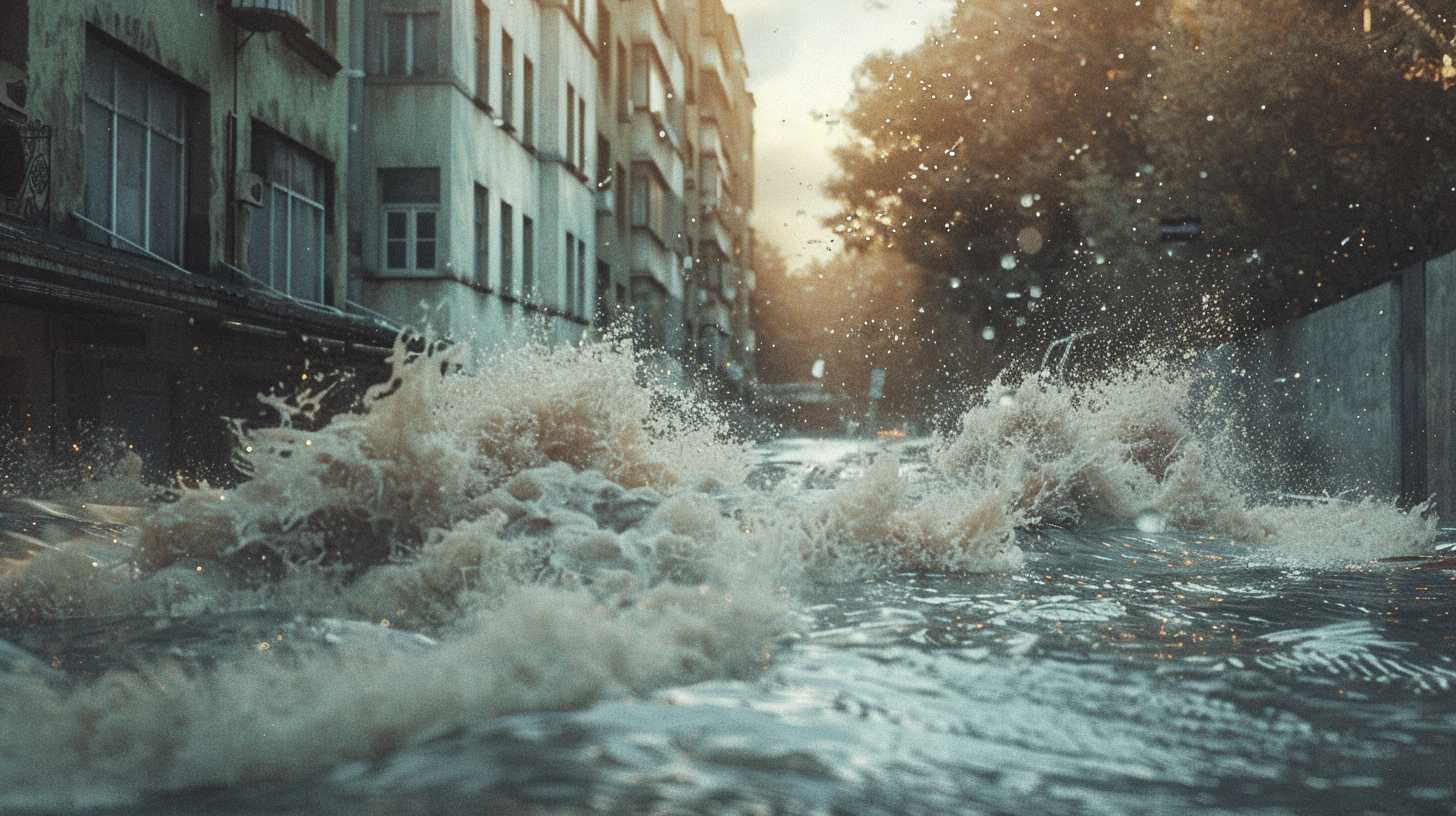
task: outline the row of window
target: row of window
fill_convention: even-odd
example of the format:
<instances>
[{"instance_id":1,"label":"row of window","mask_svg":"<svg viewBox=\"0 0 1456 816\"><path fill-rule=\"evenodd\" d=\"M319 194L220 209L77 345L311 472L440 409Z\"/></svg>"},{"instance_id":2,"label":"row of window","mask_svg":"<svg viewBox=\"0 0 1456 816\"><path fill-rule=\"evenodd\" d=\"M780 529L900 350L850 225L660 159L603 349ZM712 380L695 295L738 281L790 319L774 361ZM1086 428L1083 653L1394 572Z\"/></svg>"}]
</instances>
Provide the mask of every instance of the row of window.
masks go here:
<instances>
[{"instance_id":1,"label":"row of window","mask_svg":"<svg viewBox=\"0 0 1456 816\"><path fill-rule=\"evenodd\" d=\"M91 238L110 245L142 251L175 264L184 262L184 229L189 193L187 177L189 94L188 88L98 39L88 40L84 68L83 160L85 180L82 211ZM331 172L327 164L260 125L254 125L251 166L264 180L260 206L248 216L246 270L262 283L294 297L317 302L327 301L325 248L328 229L327 204Z\"/></svg>"},{"instance_id":2,"label":"row of window","mask_svg":"<svg viewBox=\"0 0 1456 816\"><path fill-rule=\"evenodd\" d=\"M390 12L383 13L380 74L399 77L436 77L442 75L446 67L440 63L440 14L436 12ZM514 39L505 29L501 29L499 64L493 64L491 13L488 5L478 0L475 5L475 96L487 107L493 109L492 70L501 72L498 118L510 131L516 128L516 60ZM626 120L633 104L667 122L675 120L669 110L672 91L665 69L646 46L636 49L629 72L628 51L620 41L617 45L617 102L619 119ZM587 170L586 97L568 82L566 95L565 160L582 174ZM522 91L521 139L525 145L535 145L535 66L529 57L521 57ZM602 40L601 74L604 87L610 86L611 58L608 48L609 28L603 28L598 35ZM586 0L574 0L569 9L584 27L586 23ZM604 8L598 8L599 24L606 26L610 17Z\"/></svg>"},{"instance_id":3,"label":"row of window","mask_svg":"<svg viewBox=\"0 0 1456 816\"><path fill-rule=\"evenodd\" d=\"M438 168L390 169L380 171L384 226L384 268L389 274L429 275L437 271L440 211L440 178ZM474 279L484 285L492 285L489 259L491 235L497 237L501 273L495 285L500 296L535 301L540 295L536 288L536 241L534 220L529 216L521 216L521 275L519 292L516 288L515 209L508 201L499 201L496 228L492 230L492 211L489 188L477 184L474 189ZM570 314L586 316L586 259L588 255L585 243L567 231L565 249L566 291L565 308Z\"/></svg>"},{"instance_id":4,"label":"row of window","mask_svg":"<svg viewBox=\"0 0 1456 816\"><path fill-rule=\"evenodd\" d=\"M173 263L182 263L187 202L188 90L167 76L100 41L88 41L84 73L84 126L85 180L83 212L98 240L142 250ZM291 296L322 303L327 300L326 252L332 177L329 164L282 136L254 123L249 167L264 180L260 205L247 216L245 236L247 271L261 282ZM382 171L380 176L383 211L383 266L391 273L425 273L438 268L441 186L438 169ZM566 240L566 309L575 315L587 315L586 243L568 233ZM488 282L489 193L485 187L476 188L477 279ZM579 169L586 166L586 102L569 89L572 161ZM530 297L534 291L535 251L534 221L522 217L522 293ZM514 214L509 203L500 202L499 236L502 268L514 270ZM514 276L502 276L501 294L514 297ZM403 31L415 33L413 15L403 15ZM625 218L617 185L619 219ZM403 59L413 59L413 52L406 48Z\"/></svg>"}]
</instances>

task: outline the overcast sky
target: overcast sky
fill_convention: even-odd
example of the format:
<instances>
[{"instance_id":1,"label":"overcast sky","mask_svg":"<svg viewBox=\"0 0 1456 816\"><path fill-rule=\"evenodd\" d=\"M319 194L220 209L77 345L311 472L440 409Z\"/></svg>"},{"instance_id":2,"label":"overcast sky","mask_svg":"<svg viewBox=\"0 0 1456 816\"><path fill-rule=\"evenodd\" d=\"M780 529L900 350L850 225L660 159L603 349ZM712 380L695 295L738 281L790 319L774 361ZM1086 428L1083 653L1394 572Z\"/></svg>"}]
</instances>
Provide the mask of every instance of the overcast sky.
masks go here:
<instances>
[{"instance_id":1,"label":"overcast sky","mask_svg":"<svg viewBox=\"0 0 1456 816\"><path fill-rule=\"evenodd\" d=\"M904 50L921 41L927 25L946 16L952 0L724 0L728 10L736 15L747 54L751 88L757 100L757 178L754 225L763 235L778 245L796 267L815 255L825 255L838 247L831 232L820 226L820 220L835 209L819 190L834 169L830 147L842 138L842 129L834 126L851 92L853 71L866 55L882 49Z\"/></svg>"}]
</instances>

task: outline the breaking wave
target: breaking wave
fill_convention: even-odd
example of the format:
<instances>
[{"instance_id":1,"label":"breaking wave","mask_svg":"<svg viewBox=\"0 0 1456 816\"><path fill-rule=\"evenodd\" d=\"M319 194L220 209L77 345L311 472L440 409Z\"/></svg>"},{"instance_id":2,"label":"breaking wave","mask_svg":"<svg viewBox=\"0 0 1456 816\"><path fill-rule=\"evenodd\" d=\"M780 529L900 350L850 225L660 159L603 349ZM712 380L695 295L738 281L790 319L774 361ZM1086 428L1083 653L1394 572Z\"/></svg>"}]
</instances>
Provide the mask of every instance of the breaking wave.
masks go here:
<instances>
[{"instance_id":1,"label":"breaking wave","mask_svg":"<svg viewBox=\"0 0 1456 816\"><path fill-rule=\"evenodd\" d=\"M1016 534L1037 526L1136 522L1227 537L1305 561L1360 561L1429 550L1435 522L1375 501L1317 508L1259 506L1241 491L1215 440L1198 439L1188 421L1189 377L1148 366L1078 389L1037 376L994 384L934 448L928 473L911 470L890 452L828 490L748 488L752 451L732 438L709 406L640 377L631 349L622 344L522 348L472 362L460 348L401 338L395 347L390 381L369 391L359 408L319 426L307 416L319 393L276 405L285 422L271 430L236 427L238 465L249 478L236 488L189 487L147 513L128 559L109 563L88 546L46 548L0 583L0 621L22 623L85 615L149 615L161 620L234 610L267 609L427 633L439 641L426 649L392 650L373 640L290 652L253 642L207 666L170 660L75 682L44 669L0 675L0 806L58 806L128 800L144 792L318 773L345 760L375 758L479 719L514 711L581 706L607 696L760 671L797 626L796 587L804 581L843 580L885 569L985 572L1016 571L1025 561Z\"/></svg>"},{"instance_id":2,"label":"breaking wave","mask_svg":"<svg viewBox=\"0 0 1456 816\"><path fill-rule=\"evenodd\" d=\"M1247 464L1229 456L1236 447L1223 438L1202 438L1192 425L1194 375L1161 363L1134 367L1091 385L1075 387L1036 374L1011 383L997 381L961 419L957 432L942 440L932 459L944 482L975 485L983 495L1000 495L1004 514L1021 525L1076 526L1091 523L1134 524L1151 532L1167 529L1205 533L1264 548L1287 558L1313 564L1345 563L1429 552L1439 531L1428 504L1404 512L1391 502L1372 499L1283 506L1257 502L1241 477Z\"/></svg>"}]
</instances>

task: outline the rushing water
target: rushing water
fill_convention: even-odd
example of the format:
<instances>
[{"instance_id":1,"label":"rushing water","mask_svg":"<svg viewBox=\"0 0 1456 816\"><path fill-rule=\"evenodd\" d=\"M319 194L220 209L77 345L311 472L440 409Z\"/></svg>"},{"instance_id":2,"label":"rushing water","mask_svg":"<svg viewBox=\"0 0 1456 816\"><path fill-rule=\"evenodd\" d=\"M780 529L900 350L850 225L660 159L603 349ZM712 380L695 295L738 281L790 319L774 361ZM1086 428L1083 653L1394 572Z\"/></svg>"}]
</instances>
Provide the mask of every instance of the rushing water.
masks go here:
<instances>
[{"instance_id":1,"label":"rushing water","mask_svg":"<svg viewBox=\"0 0 1456 816\"><path fill-rule=\"evenodd\" d=\"M141 512L78 501L4 503L0 613L0 810L178 813L1136 813L1451 813L1456 798L1456 549L1428 521L1377 502L1264 507L1236 490L1238 465L1188 427L1187 382L1175 374L1145 371L1078 390L1034 380L993 389L946 439L883 442L793 439L751 449L722 440L709 411L633 384L631 359L613 351L522 352L494 362L490 376L439 375L435 357L400 365L397 388L374 393L368 411L317 429L246 433L240 443L254 480L232 491L200 487Z\"/></svg>"}]
</instances>

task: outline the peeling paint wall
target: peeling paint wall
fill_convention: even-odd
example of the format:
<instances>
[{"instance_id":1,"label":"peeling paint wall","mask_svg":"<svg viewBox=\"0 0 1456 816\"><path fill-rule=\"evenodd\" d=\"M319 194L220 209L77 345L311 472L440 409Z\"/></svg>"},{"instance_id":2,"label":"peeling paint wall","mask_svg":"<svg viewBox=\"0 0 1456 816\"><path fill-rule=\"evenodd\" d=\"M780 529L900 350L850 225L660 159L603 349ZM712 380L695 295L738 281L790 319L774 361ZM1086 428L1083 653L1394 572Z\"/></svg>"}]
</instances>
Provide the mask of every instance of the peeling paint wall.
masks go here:
<instances>
[{"instance_id":1,"label":"peeling paint wall","mask_svg":"<svg viewBox=\"0 0 1456 816\"><path fill-rule=\"evenodd\" d=\"M241 33L213 0L46 0L30 3L30 108L32 117L54 128L53 210L62 217L83 207L85 181L82 82L88 38L95 37L171 76L190 91L188 148L199 161L191 171L184 265L198 273L211 274L219 262L239 258L241 247L227 246L229 159L227 122L237 97L239 168L247 171L255 120L294 141L330 165L332 192L327 220L326 270L332 302L342 306L346 297L347 149L348 91L342 74L306 46L289 41L280 33ZM334 59L347 64L348 2L337 3ZM246 235L249 209L241 206L237 235Z\"/></svg>"}]
</instances>

